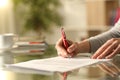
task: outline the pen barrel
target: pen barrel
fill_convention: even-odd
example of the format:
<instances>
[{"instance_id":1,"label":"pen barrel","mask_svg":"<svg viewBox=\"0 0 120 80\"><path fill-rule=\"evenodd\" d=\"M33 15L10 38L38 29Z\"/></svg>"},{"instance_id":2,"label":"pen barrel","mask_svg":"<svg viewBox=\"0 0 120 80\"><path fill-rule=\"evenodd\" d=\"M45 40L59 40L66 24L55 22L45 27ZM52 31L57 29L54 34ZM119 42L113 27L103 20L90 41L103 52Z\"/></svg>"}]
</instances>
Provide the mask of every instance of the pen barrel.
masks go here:
<instances>
[{"instance_id":1,"label":"pen barrel","mask_svg":"<svg viewBox=\"0 0 120 80\"><path fill-rule=\"evenodd\" d=\"M63 39L63 43L65 48L67 49L69 46L69 45L66 39Z\"/></svg>"}]
</instances>

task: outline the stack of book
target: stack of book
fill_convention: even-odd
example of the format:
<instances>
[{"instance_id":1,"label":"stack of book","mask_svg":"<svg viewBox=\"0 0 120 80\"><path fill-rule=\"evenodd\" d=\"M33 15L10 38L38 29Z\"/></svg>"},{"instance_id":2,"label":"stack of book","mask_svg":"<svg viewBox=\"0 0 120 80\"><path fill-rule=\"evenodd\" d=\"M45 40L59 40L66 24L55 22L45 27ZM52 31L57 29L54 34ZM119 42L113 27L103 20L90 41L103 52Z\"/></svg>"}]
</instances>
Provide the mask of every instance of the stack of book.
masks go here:
<instances>
[{"instance_id":1,"label":"stack of book","mask_svg":"<svg viewBox=\"0 0 120 80\"><path fill-rule=\"evenodd\" d=\"M43 54L46 49L48 46L49 45L45 42L17 42L13 45L16 46L15 48L11 49L11 52L14 53L25 54L27 53L32 54L36 54L34 53L39 54Z\"/></svg>"}]
</instances>

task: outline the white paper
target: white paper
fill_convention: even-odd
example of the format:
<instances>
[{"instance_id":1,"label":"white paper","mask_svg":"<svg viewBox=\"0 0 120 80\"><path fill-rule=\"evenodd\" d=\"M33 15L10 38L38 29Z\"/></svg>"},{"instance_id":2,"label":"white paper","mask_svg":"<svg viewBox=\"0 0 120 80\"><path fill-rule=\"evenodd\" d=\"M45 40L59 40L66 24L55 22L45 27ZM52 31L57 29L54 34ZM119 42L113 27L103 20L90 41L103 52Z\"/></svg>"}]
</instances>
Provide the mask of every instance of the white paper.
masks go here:
<instances>
[{"instance_id":1,"label":"white paper","mask_svg":"<svg viewBox=\"0 0 120 80\"><path fill-rule=\"evenodd\" d=\"M8 65L8 67L25 68L23 69L27 68L25 69L30 69L42 71L53 72L65 72L80 68L81 67L89 65L100 62L103 61L101 62L105 61L109 61L111 59L95 59L83 58L85 59L77 58L70 58L56 57L52 57L54 58L41 59L33 60L25 62L24 62L13 64Z\"/></svg>"}]
</instances>

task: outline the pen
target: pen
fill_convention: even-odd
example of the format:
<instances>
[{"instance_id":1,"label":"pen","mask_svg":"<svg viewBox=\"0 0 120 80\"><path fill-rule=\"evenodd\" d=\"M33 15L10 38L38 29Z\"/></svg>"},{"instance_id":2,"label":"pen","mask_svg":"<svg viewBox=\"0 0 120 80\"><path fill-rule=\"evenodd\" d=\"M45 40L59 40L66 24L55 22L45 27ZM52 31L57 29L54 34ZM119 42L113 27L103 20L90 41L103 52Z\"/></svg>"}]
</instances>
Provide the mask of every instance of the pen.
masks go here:
<instances>
[{"instance_id":1,"label":"pen","mask_svg":"<svg viewBox=\"0 0 120 80\"><path fill-rule=\"evenodd\" d=\"M64 31L64 28L61 28L62 39L65 49L68 50L66 49L70 46L69 45L66 39L66 35ZM67 78L67 72L64 72L63 75L63 80L66 80Z\"/></svg>"},{"instance_id":2,"label":"pen","mask_svg":"<svg viewBox=\"0 0 120 80\"><path fill-rule=\"evenodd\" d=\"M64 31L64 28L61 28L62 38L65 49L69 48L68 47L68 43L66 39L66 35Z\"/></svg>"},{"instance_id":3,"label":"pen","mask_svg":"<svg viewBox=\"0 0 120 80\"><path fill-rule=\"evenodd\" d=\"M66 35L64 31L64 28L61 28L62 39L65 49L66 49L66 51L69 46L69 44L66 38ZM72 56L68 54L68 56L66 57L71 58Z\"/></svg>"}]
</instances>

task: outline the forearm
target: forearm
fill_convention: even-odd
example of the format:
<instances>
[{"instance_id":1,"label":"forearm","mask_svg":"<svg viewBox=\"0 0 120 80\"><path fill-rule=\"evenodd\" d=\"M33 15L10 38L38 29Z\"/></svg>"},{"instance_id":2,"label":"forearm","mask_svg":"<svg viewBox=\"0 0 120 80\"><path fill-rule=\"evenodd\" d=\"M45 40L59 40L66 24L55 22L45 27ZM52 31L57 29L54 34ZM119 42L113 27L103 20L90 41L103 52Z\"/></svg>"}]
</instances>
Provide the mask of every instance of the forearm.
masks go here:
<instances>
[{"instance_id":1,"label":"forearm","mask_svg":"<svg viewBox=\"0 0 120 80\"><path fill-rule=\"evenodd\" d=\"M90 51L90 52L94 52L100 47L108 40L112 38L120 38L120 21L117 23L116 24L113 28L108 31L98 35L94 37L92 37L89 39L91 48Z\"/></svg>"},{"instance_id":2,"label":"forearm","mask_svg":"<svg viewBox=\"0 0 120 80\"><path fill-rule=\"evenodd\" d=\"M90 45L91 47L90 52L94 52L100 47L108 40L112 38L120 38L120 18L119 21L115 24L113 28L108 31L98 35L89 39Z\"/></svg>"}]
</instances>

